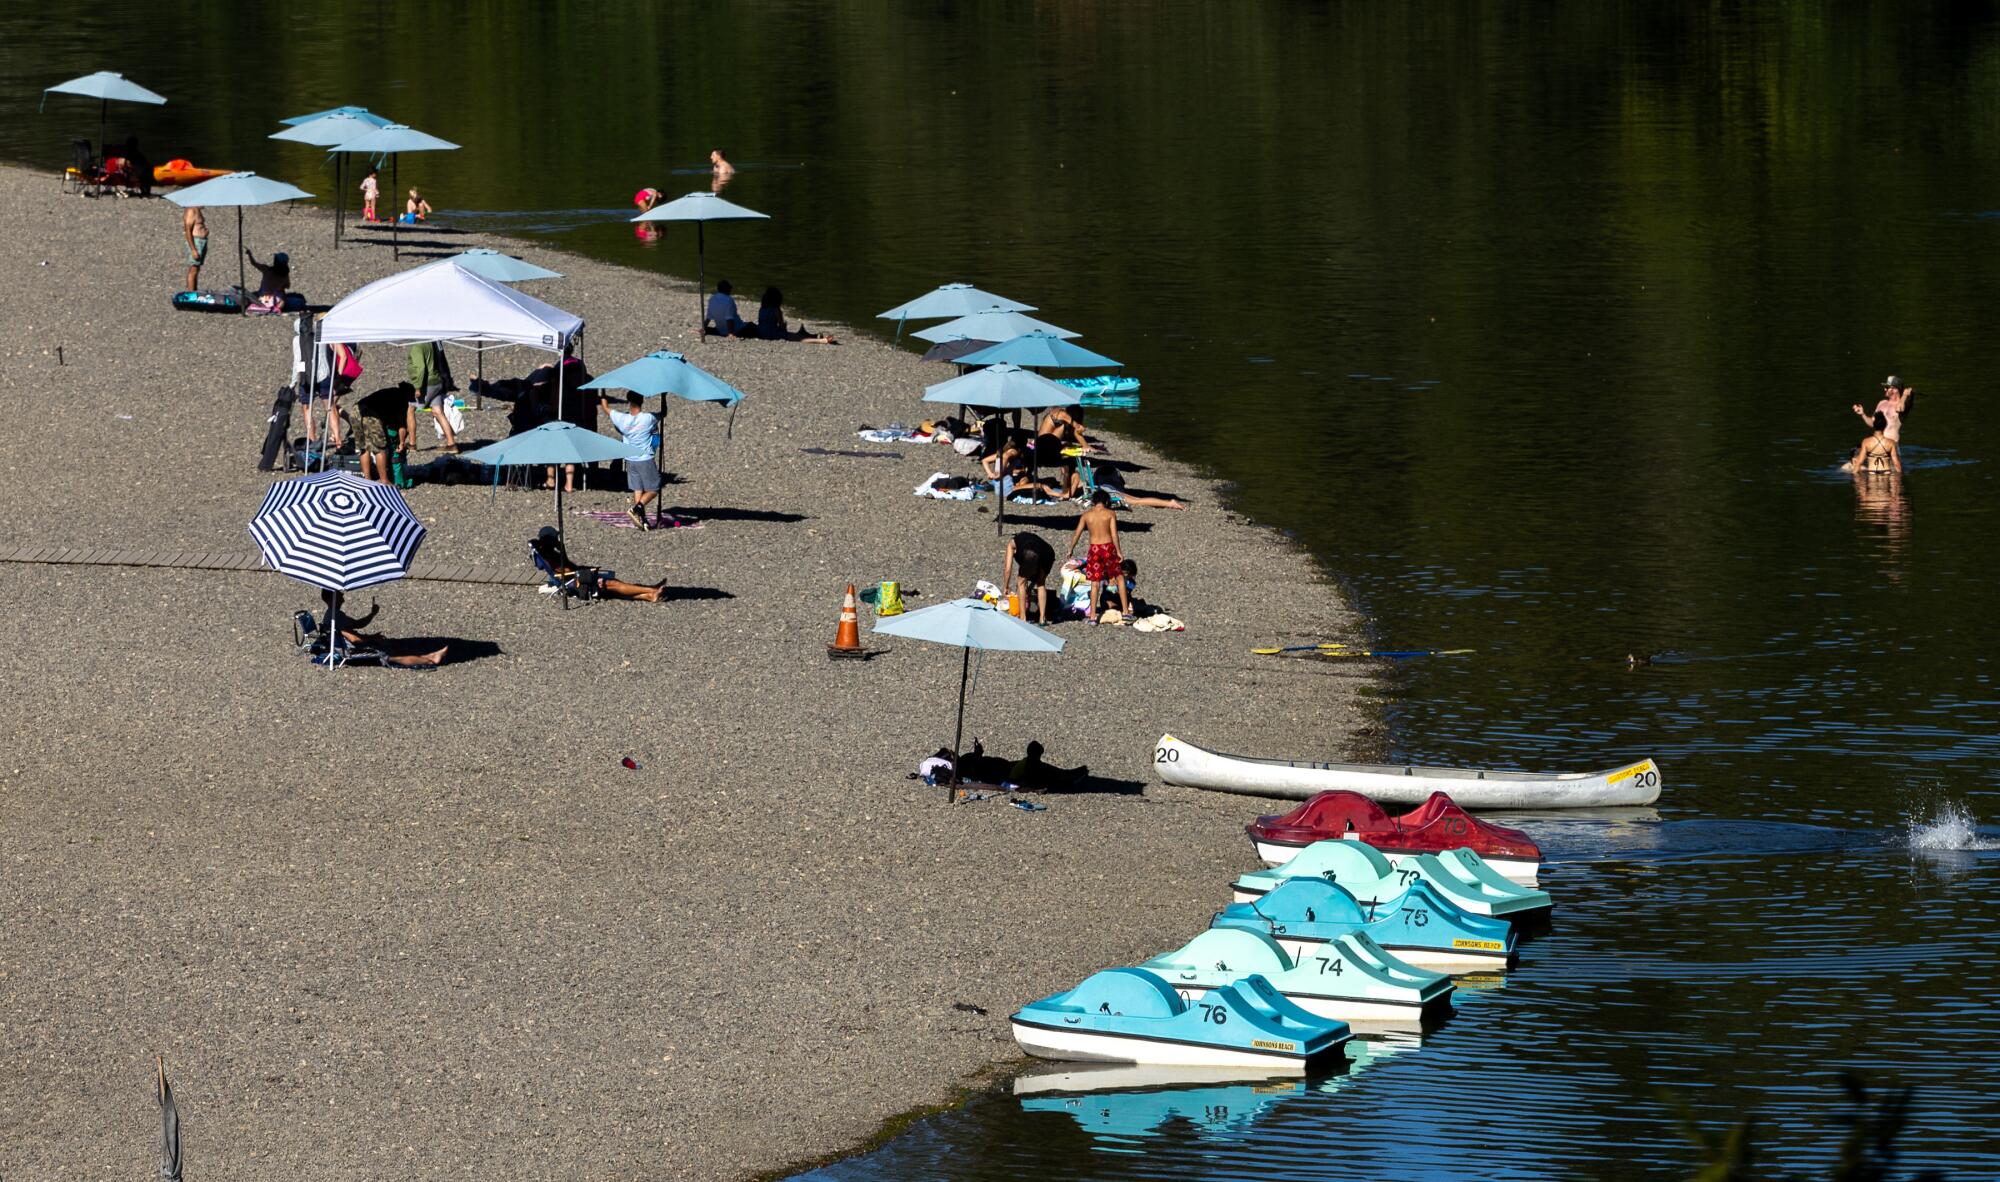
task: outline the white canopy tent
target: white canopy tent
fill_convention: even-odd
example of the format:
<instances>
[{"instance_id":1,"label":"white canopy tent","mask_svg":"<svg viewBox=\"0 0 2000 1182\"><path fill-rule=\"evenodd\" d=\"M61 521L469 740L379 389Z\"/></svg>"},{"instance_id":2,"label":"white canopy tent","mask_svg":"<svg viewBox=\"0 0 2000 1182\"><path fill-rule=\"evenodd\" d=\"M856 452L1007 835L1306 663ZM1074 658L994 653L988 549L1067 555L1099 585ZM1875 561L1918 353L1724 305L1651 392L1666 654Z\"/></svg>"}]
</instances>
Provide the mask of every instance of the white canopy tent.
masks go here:
<instances>
[{"instance_id":1,"label":"white canopy tent","mask_svg":"<svg viewBox=\"0 0 2000 1182\"><path fill-rule=\"evenodd\" d=\"M565 369L559 355L582 334L584 319L469 270L449 259L394 274L361 287L340 300L318 323L317 344L381 344L404 346L437 342L464 346L482 354L486 349L519 346L557 354L557 411L563 413Z\"/></svg>"},{"instance_id":2,"label":"white canopy tent","mask_svg":"<svg viewBox=\"0 0 2000 1182\"><path fill-rule=\"evenodd\" d=\"M580 333L584 323L580 317L477 274L451 259L397 273L367 285L342 298L320 321L320 338L323 343L412 345L433 342L450 342L478 348L518 345L557 353Z\"/></svg>"}]
</instances>

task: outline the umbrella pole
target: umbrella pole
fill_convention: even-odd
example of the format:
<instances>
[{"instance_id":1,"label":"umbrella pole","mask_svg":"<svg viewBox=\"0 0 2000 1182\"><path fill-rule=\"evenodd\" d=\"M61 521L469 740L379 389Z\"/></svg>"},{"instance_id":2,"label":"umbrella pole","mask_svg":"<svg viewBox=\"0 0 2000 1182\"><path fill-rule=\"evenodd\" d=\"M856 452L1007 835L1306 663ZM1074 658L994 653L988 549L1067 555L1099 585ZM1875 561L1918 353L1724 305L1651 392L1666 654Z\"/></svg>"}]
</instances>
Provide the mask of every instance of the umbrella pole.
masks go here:
<instances>
[{"instance_id":1,"label":"umbrella pole","mask_svg":"<svg viewBox=\"0 0 2000 1182\"><path fill-rule=\"evenodd\" d=\"M105 142L106 122L106 117L108 109L108 98L100 98L100 129L98 159L100 168L108 155Z\"/></svg>"},{"instance_id":2,"label":"umbrella pole","mask_svg":"<svg viewBox=\"0 0 2000 1182\"><path fill-rule=\"evenodd\" d=\"M956 785L959 780L960 749L962 742L963 720L965 705L971 647L967 646L963 651L961 681L958 698L957 715L953 746L952 773L947 785L947 804L951 803Z\"/></svg>"},{"instance_id":3,"label":"umbrella pole","mask_svg":"<svg viewBox=\"0 0 2000 1182\"><path fill-rule=\"evenodd\" d=\"M399 216L393 216L393 198L391 205L392 215L392 259L400 259L399 233L401 221ZM392 192L400 195L400 188L397 168L398 156L392 153L391 157L392 167Z\"/></svg>"},{"instance_id":4,"label":"umbrella pole","mask_svg":"<svg viewBox=\"0 0 2000 1182\"><path fill-rule=\"evenodd\" d=\"M239 270L239 281L238 288L245 293L247 300L247 290L245 281L244 258L244 253L246 249L243 239L243 215L242 206L238 205L237 210L237 221L238 239L237 258Z\"/></svg>"},{"instance_id":5,"label":"umbrella pole","mask_svg":"<svg viewBox=\"0 0 2000 1182\"><path fill-rule=\"evenodd\" d=\"M697 328L697 341L701 341L704 335L705 307L705 242L704 223L697 220L698 252Z\"/></svg>"},{"instance_id":6,"label":"umbrella pole","mask_svg":"<svg viewBox=\"0 0 2000 1182\"><path fill-rule=\"evenodd\" d=\"M668 407L666 393L662 392L660 396L660 413L656 426L657 451L656 456L656 468L661 474L661 488L656 496L654 518L654 527L659 527L663 520L664 490L664 425Z\"/></svg>"},{"instance_id":7,"label":"umbrella pole","mask_svg":"<svg viewBox=\"0 0 2000 1182\"><path fill-rule=\"evenodd\" d=\"M556 512L559 541L566 548L566 539L564 535L563 503L563 475L560 464L553 469L555 476L554 483Z\"/></svg>"}]
</instances>

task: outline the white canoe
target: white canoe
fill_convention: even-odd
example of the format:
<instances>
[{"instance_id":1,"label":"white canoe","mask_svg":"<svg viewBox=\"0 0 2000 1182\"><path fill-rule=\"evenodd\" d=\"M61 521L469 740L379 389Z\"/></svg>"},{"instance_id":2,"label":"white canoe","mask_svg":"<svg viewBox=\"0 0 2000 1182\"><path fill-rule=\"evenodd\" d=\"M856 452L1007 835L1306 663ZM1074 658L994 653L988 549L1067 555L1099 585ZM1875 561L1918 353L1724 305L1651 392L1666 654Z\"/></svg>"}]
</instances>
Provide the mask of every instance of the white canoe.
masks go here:
<instances>
[{"instance_id":1,"label":"white canoe","mask_svg":"<svg viewBox=\"0 0 2000 1182\"><path fill-rule=\"evenodd\" d=\"M1261 758L1221 754L1164 734L1155 746L1152 759L1155 771L1166 784L1269 797L1305 799L1327 789L1357 792L1385 805L1416 806L1435 792L1445 792L1458 805L1469 810L1521 809L1529 810L1649 805L1658 799L1661 783L1660 771L1651 759L1600 772L1544 774L1460 768L1351 764Z\"/></svg>"}]
</instances>

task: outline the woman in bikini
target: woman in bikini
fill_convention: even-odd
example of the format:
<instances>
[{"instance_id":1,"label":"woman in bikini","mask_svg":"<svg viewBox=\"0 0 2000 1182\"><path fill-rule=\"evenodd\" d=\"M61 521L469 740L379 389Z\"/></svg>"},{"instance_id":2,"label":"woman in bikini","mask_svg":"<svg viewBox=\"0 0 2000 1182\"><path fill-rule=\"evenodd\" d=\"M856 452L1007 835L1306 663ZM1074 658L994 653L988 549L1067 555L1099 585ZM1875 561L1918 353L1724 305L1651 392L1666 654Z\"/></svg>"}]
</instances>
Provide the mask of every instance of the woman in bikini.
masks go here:
<instances>
[{"instance_id":1,"label":"woman in bikini","mask_svg":"<svg viewBox=\"0 0 2000 1182\"><path fill-rule=\"evenodd\" d=\"M1861 442L1847 468L1854 473L1901 473L1903 469L1897 442L1888 435L1889 424L1886 413L1877 412L1871 423L1873 434Z\"/></svg>"}]
</instances>

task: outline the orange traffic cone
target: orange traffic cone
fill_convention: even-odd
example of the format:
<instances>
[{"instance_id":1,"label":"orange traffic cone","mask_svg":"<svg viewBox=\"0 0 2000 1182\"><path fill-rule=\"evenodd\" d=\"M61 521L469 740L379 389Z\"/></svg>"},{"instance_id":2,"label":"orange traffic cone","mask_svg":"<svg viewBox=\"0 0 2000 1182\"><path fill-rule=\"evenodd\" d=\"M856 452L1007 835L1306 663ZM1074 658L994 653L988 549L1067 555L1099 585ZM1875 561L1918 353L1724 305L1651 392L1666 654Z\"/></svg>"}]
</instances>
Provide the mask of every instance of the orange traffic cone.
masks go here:
<instances>
[{"instance_id":1,"label":"orange traffic cone","mask_svg":"<svg viewBox=\"0 0 2000 1182\"><path fill-rule=\"evenodd\" d=\"M865 658L870 653L861 646L858 630L857 597L854 586L850 584L847 589L840 616L835 641L827 648L831 658Z\"/></svg>"}]
</instances>

